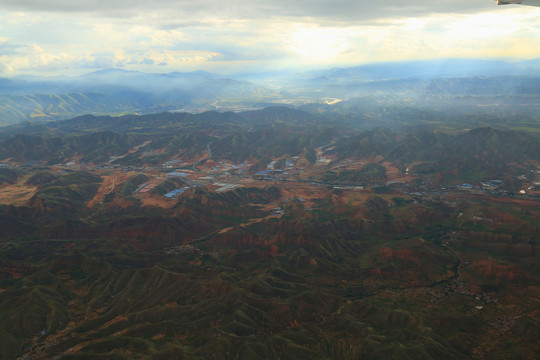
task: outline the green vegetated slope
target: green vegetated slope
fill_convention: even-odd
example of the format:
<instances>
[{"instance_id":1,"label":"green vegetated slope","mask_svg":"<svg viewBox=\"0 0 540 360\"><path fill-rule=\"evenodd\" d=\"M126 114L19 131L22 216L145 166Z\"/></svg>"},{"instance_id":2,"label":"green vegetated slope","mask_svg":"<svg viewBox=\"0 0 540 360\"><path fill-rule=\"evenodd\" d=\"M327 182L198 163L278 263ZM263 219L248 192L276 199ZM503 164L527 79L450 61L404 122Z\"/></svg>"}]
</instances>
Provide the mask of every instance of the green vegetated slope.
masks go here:
<instances>
[{"instance_id":1,"label":"green vegetated slope","mask_svg":"<svg viewBox=\"0 0 540 360\"><path fill-rule=\"evenodd\" d=\"M64 121L51 123L45 128L33 126L12 128L16 135L9 136L0 142L0 158L13 160L21 162L39 160L52 163L66 161L75 155L82 155L82 160L97 163L105 161L109 156L125 155L115 163L136 165L145 164L157 164L176 156L191 157L210 150L212 158L242 161L247 159L287 155L295 156L308 149L326 144L341 133L338 124L330 123L314 126L314 120L307 121L309 114L296 110L285 108L270 108L264 110L242 114L209 112L201 114L169 113L139 116L133 115L117 117L101 116L86 116ZM137 151L127 154L128 150L142 143L149 142ZM52 135L43 134L53 131Z\"/></svg>"},{"instance_id":2,"label":"green vegetated slope","mask_svg":"<svg viewBox=\"0 0 540 360\"><path fill-rule=\"evenodd\" d=\"M335 189L323 183L383 182L388 175L384 161L392 161L399 167L408 168L420 178L442 173L449 183L472 178L497 179L520 174L539 161L538 140L521 133L483 128L465 132L414 131L404 135L385 128L347 133L331 122L317 128L298 112L289 113L300 119L289 126L271 126L290 119L279 109L245 115L210 113L196 117L165 114L157 116L156 131L150 133L152 117L78 118L54 136L34 134L8 137L0 142L1 157L21 161L64 162L75 158L102 164L158 164L171 158L188 160L195 155L234 162L248 159L264 168L271 159L304 156L307 170L320 169L320 177L294 184L261 182L220 193L203 186L189 188L178 199L164 199L161 194L187 185L182 179L164 180L145 196L133 192L152 178L147 174L108 169L98 174L80 171L67 173L42 166L0 170L3 183L36 187L35 193L24 205L0 205L0 359L32 358L91 359L447 359L535 359L539 351L540 320L538 310L540 213L535 199L495 197L456 192L434 196L395 191L377 195L374 190ZM352 172L313 165L321 155L336 161L373 159ZM105 178L125 179L104 189ZM96 132L96 121L107 126L106 132ZM252 118L256 115L269 121L267 126ZM309 200L302 192L312 185ZM210 122L220 130L204 130ZM278 216L273 212L277 207L285 213Z\"/></svg>"},{"instance_id":3,"label":"green vegetated slope","mask_svg":"<svg viewBox=\"0 0 540 360\"><path fill-rule=\"evenodd\" d=\"M522 296L538 283L536 244L530 241L538 234L538 208L517 206L496 202L492 204L428 202L424 203L371 196L360 205L353 206L331 192L321 193L316 206L309 210L298 200L282 204L286 216L246 225L250 218L266 216L258 207L280 199L280 190L270 187L263 189L246 188L218 194L200 189L178 200L174 208L162 209L136 205L122 209L111 205L90 211L79 206L78 215L47 225L40 215L24 216L38 228L15 242L3 240L0 303L0 328L4 336L1 358L10 359L23 354L45 359L58 355L66 359L102 358L271 359L349 359L466 358L499 356L530 359L538 349L536 342L539 326L534 297ZM468 224L480 210L486 216L506 214L508 222L476 229ZM48 195L50 187L69 186L76 176L79 184L97 181L82 173L60 178L43 189ZM440 244L452 238L451 250ZM511 322L509 329L499 321ZM510 244L506 232L512 232ZM231 226L229 231L218 230Z\"/></svg>"},{"instance_id":4,"label":"green vegetated slope","mask_svg":"<svg viewBox=\"0 0 540 360\"><path fill-rule=\"evenodd\" d=\"M353 183L351 184L367 182L377 180L382 180L386 179L386 169L382 166L376 163L372 163L364 166L358 171L353 170L333 171L328 171L323 178L324 181L331 183L339 182L340 183Z\"/></svg>"},{"instance_id":5,"label":"green vegetated slope","mask_svg":"<svg viewBox=\"0 0 540 360\"><path fill-rule=\"evenodd\" d=\"M117 96L108 96L104 94L92 93L74 93L70 94L52 95L54 94L19 95L0 95L0 116L3 124L12 124L26 120L31 121L44 121L72 117L79 114L92 113L109 113L130 111L134 111L144 109L142 105L133 100Z\"/></svg>"},{"instance_id":6,"label":"green vegetated slope","mask_svg":"<svg viewBox=\"0 0 540 360\"><path fill-rule=\"evenodd\" d=\"M6 139L0 142L0 158L20 162L39 161L49 163L67 162L77 155L81 156L81 161L102 162L109 159L109 156L125 154L132 147L136 144L137 139L130 135L108 132L99 132L86 135L71 136L67 137L32 135L28 135L20 134Z\"/></svg>"},{"instance_id":7,"label":"green vegetated slope","mask_svg":"<svg viewBox=\"0 0 540 360\"><path fill-rule=\"evenodd\" d=\"M18 172L8 168L0 168L0 183L13 183L17 180L18 176Z\"/></svg>"},{"instance_id":8,"label":"green vegetated slope","mask_svg":"<svg viewBox=\"0 0 540 360\"><path fill-rule=\"evenodd\" d=\"M271 157L280 157L284 155L289 155L293 156L301 154L307 148L312 149L329 143L337 133L334 129L319 129L311 130L304 128L300 130L296 129L276 128L267 128L248 132L238 132L231 135L218 139L211 144L211 148L215 153L215 158L220 159L229 159L237 162L252 158Z\"/></svg>"},{"instance_id":9,"label":"green vegetated slope","mask_svg":"<svg viewBox=\"0 0 540 360\"><path fill-rule=\"evenodd\" d=\"M51 211L53 216L67 214L72 211L76 211L84 205L84 203L92 199L101 182L101 177L92 174L80 172L76 172L58 177L57 179L40 186L39 190L30 201L35 205L46 211L44 215L48 215L46 209Z\"/></svg>"},{"instance_id":10,"label":"green vegetated slope","mask_svg":"<svg viewBox=\"0 0 540 360\"><path fill-rule=\"evenodd\" d=\"M164 195L176 189L178 189L183 187L187 184L186 183L180 179L175 178L171 178L166 180L160 184L153 188L152 193L160 195Z\"/></svg>"},{"instance_id":11,"label":"green vegetated slope","mask_svg":"<svg viewBox=\"0 0 540 360\"><path fill-rule=\"evenodd\" d=\"M442 174L448 182L471 181L477 182L483 179L505 177L509 175L528 175L535 167L532 161L539 161L540 145L538 139L524 133L498 130L491 128L480 128L454 134L434 131L424 131L412 132L404 136L385 128L380 128L364 132L359 135L342 139L325 152L329 155L334 155L341 159L353 157L364 158L381 155L386 159L391 160L404 167L412 163L411 169L419 173Z\"/></svg>"}]
</instances>

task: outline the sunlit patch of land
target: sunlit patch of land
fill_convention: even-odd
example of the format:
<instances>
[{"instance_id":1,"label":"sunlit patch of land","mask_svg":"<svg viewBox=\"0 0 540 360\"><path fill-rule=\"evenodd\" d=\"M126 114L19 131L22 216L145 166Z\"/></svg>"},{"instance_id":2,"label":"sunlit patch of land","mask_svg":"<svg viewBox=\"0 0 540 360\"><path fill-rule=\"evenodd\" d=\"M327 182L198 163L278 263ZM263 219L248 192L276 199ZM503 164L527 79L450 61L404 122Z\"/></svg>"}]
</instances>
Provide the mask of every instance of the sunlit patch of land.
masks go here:
<instances>
[{"instance_id":1,"label":"sunlit patch of land","mask_svg":"<svg viewBox=\"0 0 540 360\"><path fill-rule=\"evenodd\" d=\"M142 199L142 205L145 206L152 206L167 209L173 208L176 204L176 201L162 196L156 195L151 195Z\"/></svg>"},{"instance_id":2,"label":"sunlit patch of land","mask_svg":"<svg viewBox=\"0 0 540 360\"><path fill-rule=\"evenodd\" d=\"M6 205L21 206L25 204L34 196L37 191L37 187L33 186L26 185L20 183L12 185L3 185L0 189L0 205Z\"/></svg>"},{"instance_id":3,"label":"sunlit patch of land","mask_svg":"<svg viewBox=\"0 0 540 360\"><path fill-rule=\"evenodd\" d=\"M122 172L118 172L113 175L108 175L102 176L103 180L96 194L92 200L87 204L87 207L91 208L97 203L103 201L106 195L114 191L115 187L119 185L119 184L127 179L128 174Z\"/></svg>"}]
</instances>

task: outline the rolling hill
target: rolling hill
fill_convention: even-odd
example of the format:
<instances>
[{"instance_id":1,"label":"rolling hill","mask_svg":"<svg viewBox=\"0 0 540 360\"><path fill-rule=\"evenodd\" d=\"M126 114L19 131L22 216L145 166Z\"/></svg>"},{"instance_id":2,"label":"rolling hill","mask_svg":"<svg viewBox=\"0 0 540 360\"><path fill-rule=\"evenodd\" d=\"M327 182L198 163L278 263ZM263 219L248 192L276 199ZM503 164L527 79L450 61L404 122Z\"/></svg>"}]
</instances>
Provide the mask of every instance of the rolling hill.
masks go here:
<instances>
[{"instance_id":1,"label":"rolling hill","mask_svg":"<svg viewBox=\"0 0 540 360\"><path fill-rule=\"evenodd\" d=\"M275 106L256 111L236 112L171 113L113 116L86 115L67 120L2 128L0 144L0 359L393 359L534 359L539 352L539 258L540 215L537 190L532 189L540 170L540 145L538 137L522 132L483 127L470 130L373 127L367 131L341 118L311 114L297 109Z\"/></svg>"}]
</instances>

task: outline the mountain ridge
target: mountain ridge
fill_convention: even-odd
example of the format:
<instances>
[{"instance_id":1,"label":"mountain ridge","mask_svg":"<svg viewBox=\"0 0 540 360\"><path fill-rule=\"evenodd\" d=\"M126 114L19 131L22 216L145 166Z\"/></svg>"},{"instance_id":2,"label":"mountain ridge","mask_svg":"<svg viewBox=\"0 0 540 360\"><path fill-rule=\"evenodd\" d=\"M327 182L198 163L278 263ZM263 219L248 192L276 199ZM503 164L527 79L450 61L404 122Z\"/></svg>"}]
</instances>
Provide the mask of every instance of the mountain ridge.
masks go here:
<instances>
[{"instance_id":1,"label":"mountain ridge","mask_svg":"<svg viewBox=\"0 0 540 360\"><path fill-rule=\"evenodd\" d=\"M17 77L0 79L0 124L11 124L27 120L48 120L98 112L104 114L133 113L153 113L162 111L177 110L194 112L229 109L239 111L255 108L265 103L280 103L296 106L329 101L332 105L327 108L339 112L345 109L338 103L359 97L376 96L376 102L371 103L371 108L378 103L437 109L443 107L446 99L451 103L464 96L482 96L496 105L502 105L510 110L522 98L538 94L538 60L513 63L508 62L458 59L370 64L355 67L320 70L292 75L287 72L245 76L241 74L228 76L201 71L164 73L147 73L116 68L104 69L76 77L49 78L43 77ZM89 97L93 97L97 100L86 105L69 100L69 94L78 94ZM537 116L540 110L531 103L521 111ZM481 113L491 109L473 102L466 105ZM57 97L63 98L64 105L56 108L53 100ZM496 98L503 95L520 96L520 99ZM33 98L42 98L41 102L33 103ZM413 100L408 104L402 103Z\"/></svg>"}]
</instances>

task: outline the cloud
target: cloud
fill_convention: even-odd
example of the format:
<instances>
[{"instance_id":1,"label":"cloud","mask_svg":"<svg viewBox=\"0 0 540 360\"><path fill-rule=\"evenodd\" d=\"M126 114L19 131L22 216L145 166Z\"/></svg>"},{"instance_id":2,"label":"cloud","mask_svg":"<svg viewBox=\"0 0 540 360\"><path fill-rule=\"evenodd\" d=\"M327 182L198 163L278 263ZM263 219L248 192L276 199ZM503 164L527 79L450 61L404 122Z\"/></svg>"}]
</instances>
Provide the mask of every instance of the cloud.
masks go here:
<instances>
[{"instance_id":1,"label":"cloud","mask_svg":"<svg viewBox=\"0 0 540 360\"><path fill-rule=\"evenodd\" d=\"M70 66L76 58L74 56L64 53L50 53L44 50L39 46L35 44L26 44L22 45L15 45L11 47L13 51L0 54L0 62L4 65L2 69L3 73L9 73L16 72L20 70L45 70L49 71L54 70L61 70Z\"/></svg>"},{"instance_id":2,"label":"cloud","mask_svg":"<svg viewBox=\"0 0 540 360\"><path fill-rule=\"evenodd\" d=\"M148 46L154 46L168 47L172 46L179 41L182 41L185 35L180 31L176 29L171 29L167 30L159 28L154 28L147 26L136 26L130 30L131 34L135 36L146 38L149 40L141 42L141 45Z\"/></svg>"},{"instance_id":3,"label":"cloud","mask_svg":"<svg viewBox=\"0 0 540 360\"><path fill-rule=\"evenodd\" d=\"M352 40L355 34L354 30L349 28L327 28L302 26L297 29L288 40L289 48L292 52L297 53L308 61L314 62L327 61L333 60L346 52L349 52L353 46Z\"/></svg>"},{"instance_id":4,"label":"cloud","mask_svg":"<svg viewBox=\"0 0 540 360\"><path fill-rule=\"evenodd\" d=\"M75 73L93 69L120 67L143 71L183 71L200 69L237 71L247 67L282 68L286 66L303 67L320 67L350 65L369 62L450 57L539 57L540 9L522 6L496 7L493 1L447 0L425 0L405 2L401 0L354 1L348 0L277 0L273 1L155 0L151 2L140 0L90 0L84 1L50 0L46 2L34 0L2 0L0 4L0 21L1 27L0 54L6 73L69 71Z\"/></svg>"},{"instance_id":5,"label":"cloud","mask_svg":"<svg viewBox=\"0 0 540 360\"><path fill-rule=\"evenodd\" d=\"M18 45L20 44L11 43L7 41L2 41L0 38L0 56L2 56L14 54L19 53L24 46Z\"/></svg>"},{"instance_id":6,"label":"cloud","mask_svg":"<svg viewBox=\"0 0 540 360\"><path fill-rule=\"evenodd\" d=\"M437 13L469 13L487 10L495 5L489 1L451 0L420 0L405 2L401 0L386 0L368 1L346 0L285 0L263 1L241 0L155 0L150 2L145 0L91 0L83 1L61 0L3 0L0 7L9 10L44 12L78 12L102 15L108 17L131 17L140 14L168 14L196 20L211 18L242 19L293 18L311 19L322 22L330 21L335 22L355 23L369 21L381 18L420 16Z\"/></svg>"}]
</instances>

